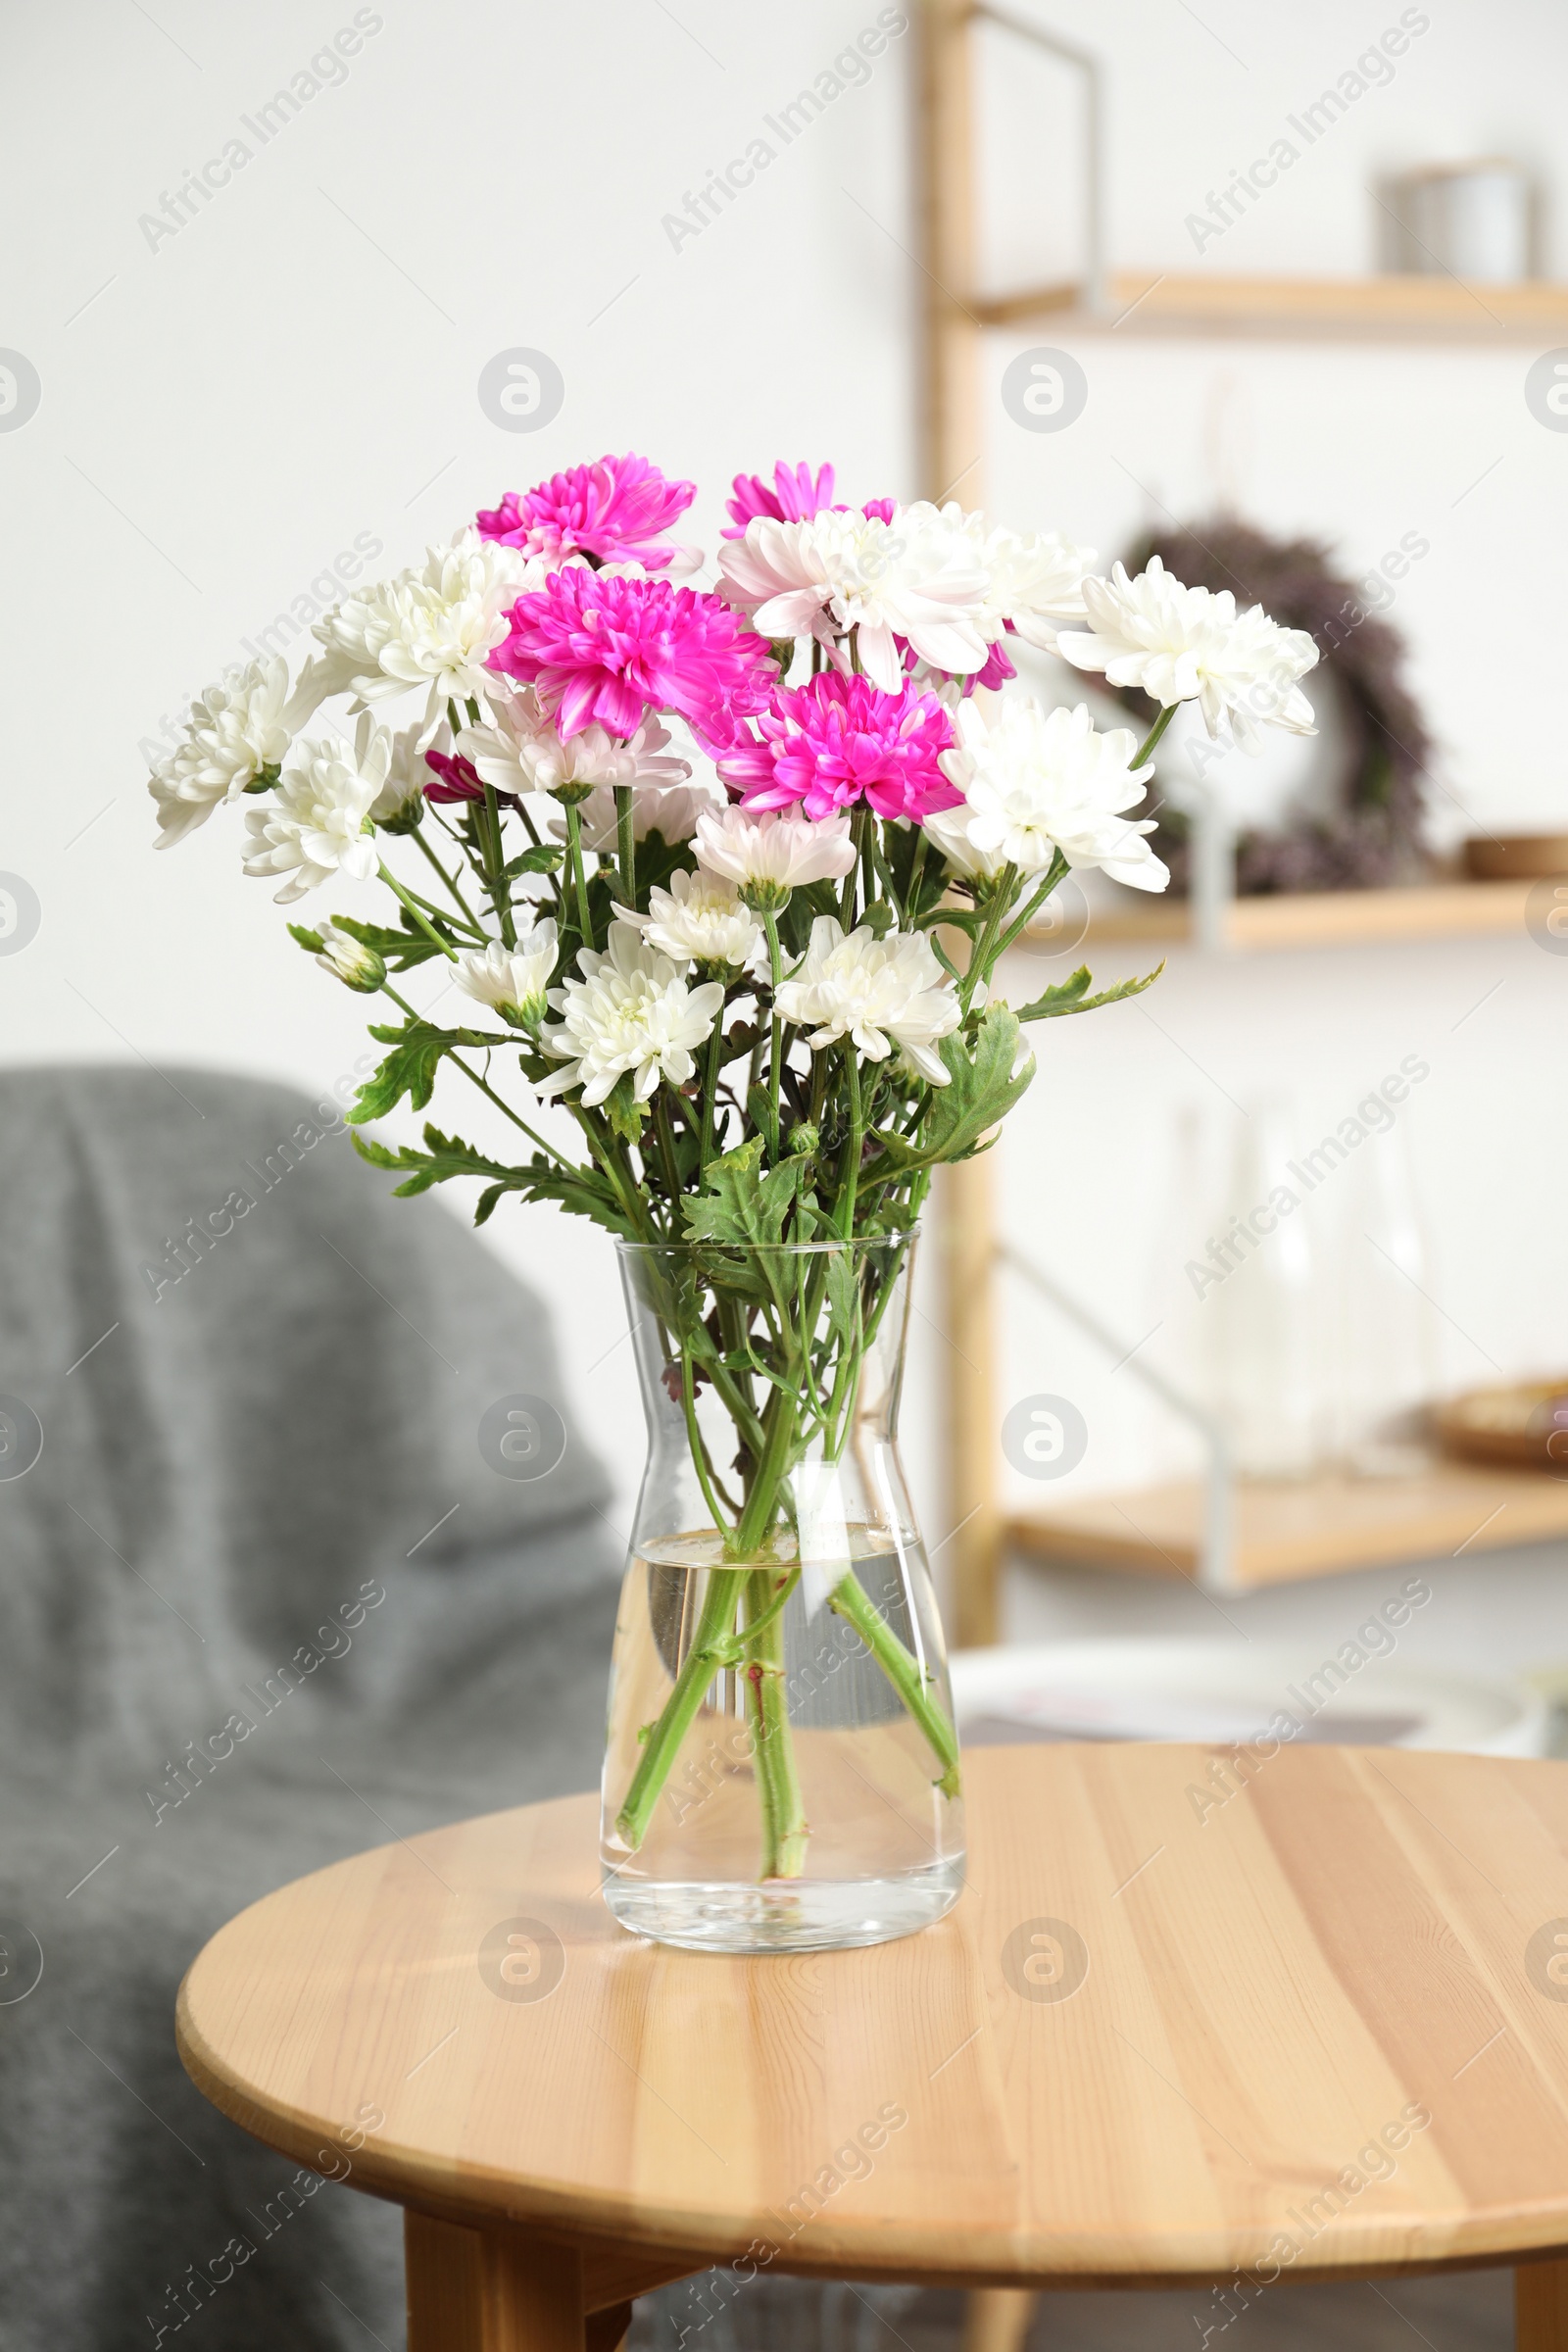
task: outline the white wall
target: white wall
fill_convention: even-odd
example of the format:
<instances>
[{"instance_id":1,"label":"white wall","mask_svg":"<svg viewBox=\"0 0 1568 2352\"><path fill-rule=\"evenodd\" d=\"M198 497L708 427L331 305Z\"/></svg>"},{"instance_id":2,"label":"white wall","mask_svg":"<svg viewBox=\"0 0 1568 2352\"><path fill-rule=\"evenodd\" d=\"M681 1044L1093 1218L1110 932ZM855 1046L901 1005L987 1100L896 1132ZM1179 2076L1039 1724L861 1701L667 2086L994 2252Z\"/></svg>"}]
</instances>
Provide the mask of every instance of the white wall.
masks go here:
<instances>
[{"instance_id":1,"label":"white wall","mask_svg":"<svg viewBox=\"0 0 1568 2352\"><path fill-rule=\"evenodd\" d=\"M92 0L13 20L3 155L14 235L3 340L38 368L43 404L0 448L7 550L0 612L11 681L3 856L43 902L37 940L0 964L0 1050L13 1060L136 1055L330 1082L361 1053L362 1007L295 952L266 889L239 876L232 821L155 858L140 745L363 532L399 565L501 490L608 448L635 447L704 485L695 529L711 545L727 476L784 456L833 457L851 493L912 492L916 279L907 155L909 39L901 38L714 222L674 250L661 219L734 155L876 15L874 0L808 0L767 11L712 0L384 6L340 86L323 88L265 148L240 125L355 17L346 0L244 12L178 0L144 11ZM1228 488L1264 524L1322 532L1361 567L1413 527L1433 542L1396 603L1442 743L1439 831L1551 821L1563 807L1564 752L1553 698L1564 600L1558 550L1567 439L1541 430L1520 397L1528 351L1177 345L1116 336L1079 345L1092 395L1082 419L1060 437L1025 436L988 400L992 505L1025 526L1052 519L1110 555L1152 514L1197 514ZM1435 1073L1412 1116L1449 1312L1506 1369L1557 1360L1568 1279L1552 1198L1563 964L1521 941L1173 969L1157 1000L1164 1038L1135 1006L1047 1033L1038 1087L1004 1146L1008 1218L1075 1287L1133 1321L1160 1236L1170 1105L1218 1079L1232 1094L1285 1069L1316 1117L1414 1047ZM1425 156L1505 150L1551 172L1568 26L1543 0L1433 10L1389 87L1373 90L1199 262L1183 220L1399 15L1394 6L1271 10L1133 0L1114 13L1043 6L1040 16L1111 61L1111 247L1118 265L1334 273L1369 265L1374 173ZM556 1300L574 1380L627 1487L642 1447L608 1245L595 1233L537 1210L497 1218L492 1239ZM992 153L1019 177L992 191L994 271L1045 276L1069 260L1041 194L1068 113L1063 86L1015 72L994 96ZM1007 1383L1082 1388L1095 1434L1083 1479L1134 1477L1142 1441L1060 1336L1019 1317ZM567 384L561 416L533 437L503 433L480 411L473 387L485 361L515 344L548 351ZM195 219L152 248L139 219L238 132L258 152ZM912 1468L934 1541L946 1532L935 1469L940 1346L922 1324L910 1411ZM1500 975L1506 985L1461 1031L1450 1025ZM992 369L1041 334L993 338Z\"/></svg>"}]
</instances>

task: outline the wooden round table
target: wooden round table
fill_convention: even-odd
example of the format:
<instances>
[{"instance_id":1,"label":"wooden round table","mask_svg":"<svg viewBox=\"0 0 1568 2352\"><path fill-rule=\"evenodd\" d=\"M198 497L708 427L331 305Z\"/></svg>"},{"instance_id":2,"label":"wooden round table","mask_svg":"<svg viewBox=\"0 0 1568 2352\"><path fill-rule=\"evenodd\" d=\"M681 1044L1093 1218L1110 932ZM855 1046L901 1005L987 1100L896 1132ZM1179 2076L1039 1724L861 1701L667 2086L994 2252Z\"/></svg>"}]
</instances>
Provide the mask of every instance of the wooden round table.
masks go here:
<instances>
[{"instance_id":1,"label":"wooden round table","mask_svg":"<svg viewBox=\"0 0 1568 2352\"><path fill-rule=\"evenodd\" d=\"M1536 2352L1568 2352L1568 2260L1540 2259L1568 2248L1568 1765L1322 1747L1214 1751L1160 1744L990 1748L968 1755L971 1883L952 1916L918 1936L862 1951L740 1960L667 1950L625 1936L598 1898L595 1802L579 1797L496 1815L379 1848L286 1886L227 1924L191 1966L178 2001L178 2045L193 2080L226 2115L303 2167L404 2205L412 2352L603 2352L619 2340L634 2293L718 2264L724 2296L742 2296L760 2271L991 2287L1218 2284L1214 2324L1297 2279L1517 2262L1520 2341Z\"/></svg>"}]
</instances>

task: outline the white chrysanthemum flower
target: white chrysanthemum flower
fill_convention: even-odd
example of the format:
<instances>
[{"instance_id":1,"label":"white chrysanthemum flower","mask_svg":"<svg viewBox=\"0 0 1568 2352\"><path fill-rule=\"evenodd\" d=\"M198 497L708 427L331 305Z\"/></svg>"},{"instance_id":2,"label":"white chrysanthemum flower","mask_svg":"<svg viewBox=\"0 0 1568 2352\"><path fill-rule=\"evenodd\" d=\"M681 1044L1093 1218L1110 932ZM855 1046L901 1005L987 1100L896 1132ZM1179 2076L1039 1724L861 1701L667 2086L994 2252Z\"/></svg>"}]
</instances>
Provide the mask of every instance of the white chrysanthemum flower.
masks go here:
<instances>
[{"instance_id":1,"label":"white chrysanthemum flower","mask_svg":"<svg viewBox=\"0 0 1568 2352\"><path fill-rule=\"evenodd\" d=\"M480 777L500 792L553 794L575 787L582 793L595 786L672 789L692 774L688 760L661 756L670 739L667 729L651 717L629 741L610 735L596 720L564 743L531 687L508 694L492 677L487 696L495 724L464 729L458 739L458 752L470 760Z\"/></svg>"},{"instance_id":2,"label":"white chrysanthemum flower","mask_svg":"<svg viewBox=\"0 0 1568 2352\"><path fill-rule=\"evenodd\" d=\"M949 867L961 878L971 881L992 881L1000 875L1010 860L1001 849L981 849L969 839L969 811L966 807L959 807L928 813L922 821L923 830L936 846Z\"/></svg>"},{"instance_id":3,"label":"white chrysanthemum flower","mask_svg":"<svg viewBox=\"0 0 1568 2352\"><path fill-rule=\"evenodd\" d=\"M496 1009L518 1025L542 1019L559 951L555 919L546 917L518 938L511 951L500 941L492 941L484 955L468 954L461 957L455 978L458 986L475 1000Z\"/></svg>"},{"instance_id":4,"label":"white chrysanthemum flower","mask_svg":"<svg viewBox=\"0 0 1568 2352\"><path fill-rule=\"evenodd\" d=\"M284 770L275 789L276 798L249 810L250 855L245 858L244 872L259 877L287 872L291 878L274 896L280 905L294 902L337 872L362 882L374 874L378 863L375 844L363 828L390 769L390 739L367 711L360 720L353 746L336 737L302 743L295 748L295 764Z\"/></svg>"},{"instance_id":5,"label":"white chrysanthemum flower","mask_svg":"<svg viewBox=\"0 0 1568 2352\"><path fill-rule=\"evenodd\" d=\"M564 1014L560 1026L542 1030L541 1041L548 1053L570 1060L536 1088L541 1097L559 1095L581 1083L583 1105L591 1107L605 1101L622 1074L632 1073L635 1098L648 1100L662 1078L680 1088L696 1074L695 1051L707 1042L724 1004L724 987L715 981L690 988L675 965L645 943L634 929L619 920L611 926L607 953L579 950L578 962L582 977L550 992L549 1003Z\"/></svg>"},{"instance_id":6,"label":"white chrysanthemum flower","mask_svg":"<svg viewBox=\"0 0 1568 2352\"><path fill-rule=\"evenodd\" d=\"M319 966L357 992L369 993L379 989L386 976L386 964L379 954L328 920L320 926L321 952L315 957Z\"/></svg>"},{"instance_id":7,"label":"white chrysanthemum flower","mask_svg":"<svg viewBox=\"0 0 1568 2352\"><path fill-rule=\"evenodd\" d=\"M742 538L725 542L718 558L728 593L750 612L755 628L773 639L811 634L826 644L854 627L863 668L874 684L888 693L901 691L905 674L897 637L906 640L919 659L942 670L969 675L984 666L988 649L979 621L987 581L965 533L949 525L935 507L921 505L897 511L892 523L853 512L824 511L808 520L788 522L755 516Z\"/></svg>"},{"instance_id":8,"label":"white chrysanthemum flower","mask_svg":"<svg viewBox=\"0 0 1568 2352\"><path fill-rule=\"evenodd\" d=\"M846 935L835 917L816 917L805 958L777 993L777 1008L782 1019L811 1031L807 1043L817 1052L850 1036L861 1056L878 1061L888 1058L896 1044L911 1066L934 1086L949 1084L949 1074L933 1047L957 1027L961 1016L957 995L924 934L891 931L879 939L866 927Z\"/></svg>"},{"instance_id":9,"label":"white chrysanthemum flower","mask_svg":"<svg viewBox=\"0 0 1568 2352\"><path fill-rule=\"evenodd\" d=\"M760 975L768 969L769 956L766 933L730 879L701 869L672 873L668 890L657 886L650 892L650 910L644 915L616 906L616 917L640 930L650 946L681 964L693 962Z\"/></svg>"},{"instance_id":10,"label":"white chrysanthemum flower","mask_svg":"<svg viewBox=\"0 0 1568 2352\"><path fill-rule=\"evenodd\" d=\"M1009 624L1023 640L1042 650L1054 651L1058 624L1085 618L1083 583L1093 572L1097 558L1095 549L1079 548L1054 531L1025 537L1002 526L988 531L983 515L973 514L964 519L989 582L980 622L988 641L995 643Z\"/></svg>"},{"instance_id":11,"label":"white chrysanthemum flower","mask_svg":"<svg viewBox=\"0 0 1568 2352\"><path fill-rule=\"evenodd\" d=\"M1211 737L1228 714L1235 741L1249 753L1261 750L1260 723L1273 724L1301 735L1315 732L1311 708L1296 682L1318 661L1318 649L1307 633L1280 627L1256 605L1238 613L1233 594L1185 586L1166 571L1157 554L1143 573L1132 579L1118 562L1109 580L1087 580L1083 587L1091 633L1061 632L1056 649L1080 669L1102 672L1112 685L1139 688L1164 707L1197 699Z\"/></svg>"},{"instance_id":12,"label":"white chrysanthemum flower","mask_svg":"<svg viewBox=\"0 0 1568 2352\"><path fill-rule=\"evenodd\" d=\"M376 824L406 831L424 814L424 787L432 774L423 757L428 749L444 753L450 749L450 730L444 720L433 727L427 719L389 735L389 762L386 780L369 812Z\"/></svg>"},{"instance_id":13,"label":"white chrysanthemum flower","mask_svg":"<svg viewBox=\"0 0 1568 2352\"><path fill-rule=\"evenodd\" d=\"M299 689L313 698L312 708L338 693L353 693L355 710L420 686L429 688L427 714L433 721L449 698L462 702L494 686L494 674L484 666L487 656L508 634L510 609L522 591L543 581L543 565L501 542L481 540L470 526L450 545L429 548L424 564L346 597L314 627L324 650L303 672Z\"/></svg>"},{"instance_id":14,"label":"white chrysanthemum flower","mask_svg":"<svg viewBox=\"0 0 1568 2352\"><path fill-rule=\"evenodd\" d=\"M175 752L153 768L149 788L157 805L160 849L172 846L206 821L216 806L237 800L268 766L279 764L288 752L292 734L287 666L280 657L229 668L191 705L184 740Z\"/></svg>"},{"instance_id":15,"label":"white chrysanthemum flower","mask_svg":"<svg viewBox=\"0 0 1568 2352\"><path fill-rule=\"evenodd\" d=\"M1144 840L1154 820L1132 820L1123 813L1141 801L1153 764L1132 769L1138 740L1130 728L1097 733L1085 705L1044 712L1031 699L1016 698L1001 701L987 716L971 699L956 714L960 744L939 757L944 772L964 795L964 806L927 822L946 855L960 833L966 854L1036 876L1048 869L1058 847L1072 867L1101 866L1115 880L1148 890L1164 889L1169 872Z\"/></svg>"},{"instance_id":16,"label":"white chrysanthemum flower","mask_svg":"<svg viewBox=\"0 0 1568 2352\"><path fill-rule=\"evenodd\" d=\"M851 871L858 858L847 808L817 821L781 810L754 815L733 805L704 809L696 823L696 853L700 865L736 883L743 901L760 910L779 907L795 888L819 880L839 878Z\"/></svg>"}]
</instances>

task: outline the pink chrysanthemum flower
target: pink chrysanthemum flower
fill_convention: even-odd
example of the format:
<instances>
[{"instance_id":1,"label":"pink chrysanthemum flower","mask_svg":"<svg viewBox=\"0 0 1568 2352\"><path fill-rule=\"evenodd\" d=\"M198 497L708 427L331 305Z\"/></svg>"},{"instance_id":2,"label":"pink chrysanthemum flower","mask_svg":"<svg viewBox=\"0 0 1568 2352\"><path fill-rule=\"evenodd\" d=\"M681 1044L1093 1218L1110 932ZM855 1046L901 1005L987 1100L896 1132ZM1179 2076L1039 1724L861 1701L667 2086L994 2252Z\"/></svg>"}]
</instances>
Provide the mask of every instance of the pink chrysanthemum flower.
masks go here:
<instances>
[{"instance_id":1,"label":"pink chrysanthemum flower","mask_svg":"<svg viewBox=\"0 0 1568 2352\"><path fill-rule=\"evenodd\" d=\"M720 597L661 581L622 576L575 565L550 576L543 589L520 596L511 612L511 635L491 654L489 666L536 687L564 742L595 721L624 740L637 735L649 708L683 715L704 740L728 740L738 718L765 710L777 670L768 647Z\"/></svg>"},{"instance_id":2,"label":"pink chrysanthemum flower","mask_svg":"<svg viewBox=\"0 0 1568 2352\"><path fill-rule=\"evenodd\" d=\"M836 471L830 464L822 466L814 476L804 462L791 468L781 460L774 466L772 490L756 474L735 476L726 509L734 526L722 532L724 537L742 537L749 521L758 515L779 520L804 520L832 506Z\"/></svg>"},{"instance_id":3,"label":"pink chrysanthemum flower","mask_svg":"<svg viewBox=\"0 0 1568 2352\"><path fill-rule=\"evenodd\" d=\"M804 462L791 468L781 461L775 465L772 490L757 475L737 475L733 480L731 498L725 503L732 524L720 534L726 538L743 537L749 522L758 515L780 521L806 520L824 511L846 513L850 510L834 503L835 469L830 464L822 466L814 476ZM891 523L897 505L891 498L869 501L860 512Z\"/></svg>"},{"instance_id":4,"label":"pink chrysanthemum flower","mask_svg":"<svg viewBox=\"0 0 1568 2352\"><path fill-rule=\"evenodd\" d=\"M661 537L695 499L696 485L689 481L671 481L642 457L629 453L561 472L522 494L507 492L497 510L481 511L476 518L479 535L554 561L578 553L603 563L637 562L650 571L665 569L682 551L679 544Z\"/></svg>"},{"instance_id":5,"label":"pink chrysanthemum flower","mask_svg":"<svg viewBox=\"0 0 1568 2352\"><path fill-rule=\"evenodd\" d=\"M928 813L955 806L960 797L942 772L938 757L956 742L949 714L935 695L906 687L901 694L884 693L863 676L824 672L798 688L779 691L760 720L760 738L728 750L717 760L718 771L747 808L758 812L800 805L808 818L819 819L861 800L880 817L922 821Z\"/></svg>"}]
</instances>

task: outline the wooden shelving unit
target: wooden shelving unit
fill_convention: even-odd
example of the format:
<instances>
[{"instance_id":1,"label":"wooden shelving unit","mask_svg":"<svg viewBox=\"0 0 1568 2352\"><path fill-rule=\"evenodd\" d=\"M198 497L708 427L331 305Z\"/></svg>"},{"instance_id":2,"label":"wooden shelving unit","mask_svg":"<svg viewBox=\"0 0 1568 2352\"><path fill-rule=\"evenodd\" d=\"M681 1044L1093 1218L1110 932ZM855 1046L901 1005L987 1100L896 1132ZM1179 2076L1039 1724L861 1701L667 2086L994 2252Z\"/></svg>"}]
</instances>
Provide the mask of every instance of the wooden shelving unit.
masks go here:
<instances>
[{"instance_id":1,"label":"wooden shelving unit","mask_svg":"<svg viewBox=\"0 0 1568 2352\"><path fill-rule=\"evenodd\" d=\"M986 332L1039 324L1042 341L1074 336L1261 338L1568 347L1568 285L1494 286L1411 274L1326 280L1104 269L1105 101L1099 60L997 0L922 0L916 15L922 198L922 468L927 496L984 506ZM1009 1544L1037 1556L1193 1577L1200 1557L1204 1490L1198 1483L1087 1501L1008 1522L997 1479L997 1225L992 1159L986 1155L943 1173L944 1327L952 1369L946 1448L957 1642L972 1645L997 1639L1001 1562ZM1420 1480L1365 1483L1327 1478L1297 1487L1238 1489L1231 1572L1243 1587L1325 1574L1366 1564L1475 1552L1568 1532L1568 1484L1437 1464ZM976 212L974 38L984 22L1069 64L1084 83L1089 157L1086 254L1081 282L983 292ZM1218 945L1251 952L1509 934L1523 928L1530 885L1452 883L1403 890L1233 901L1218 912ZM1156 954L1192 938L1191 909L1127 895L1093 911L1085 950L1119 944Z\"/></svg>"},{"instance_id":2,"label":"wooden shelving unit","mask_svg":"<svg viewBox=\"0 0 1568 2352\"><path fill-rule=\"evenodd\" d=\"M1239 1591L1371 1566L1475 1554L1568 1535L1568 1483L1543 1473L1497 1471L1438 1458L1417 1478L1355 1480L1330 1472L1302 1482L1238 1484L1231 1584ZM1205 1493L1200 1482L1179 1482L1062 1505L1007 1520L1004 1541L1017 1550L1039 1560L1198 1580Z\"/></svg>"},{"instance_id":3,"label":"wooden shelving unit","mask_svg":"<svg viewBox=\"0 0 1568 2352\"><path fill-rule=\"evenodd\" d=\"M1222 912L1220 945L1236 951L1256 952L1509 935L1523 932L1532 882L1457 882L1396 889L1255 897L1231 901ZM1083 949L1119 944L1159 949L1188 944L1195 938L1190 902L1148 899L1127 890L1110 903L1094 906Z\"/></svg>"},{"instance_id":4,"label":"wooden shelving unit","mask_svg":"<svg viewBox=\"0 0 1568 2352\"><path fill-rule=\"evenodd\" d=\"M1474 285L1453 277L1395 274L1325 280L1201 273L1110 272L1101 304L1087 309L1076 284L1054 284L970 300L968 309L980 326L1003 327L1043 321L1073 333L1308 337L1315 340L1409 338L1452 341L1534 342L1568 337L1568 285L1538 282L1503 286Z\"/></svg>"}]
</instances>

